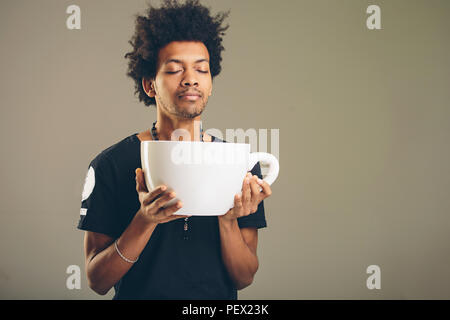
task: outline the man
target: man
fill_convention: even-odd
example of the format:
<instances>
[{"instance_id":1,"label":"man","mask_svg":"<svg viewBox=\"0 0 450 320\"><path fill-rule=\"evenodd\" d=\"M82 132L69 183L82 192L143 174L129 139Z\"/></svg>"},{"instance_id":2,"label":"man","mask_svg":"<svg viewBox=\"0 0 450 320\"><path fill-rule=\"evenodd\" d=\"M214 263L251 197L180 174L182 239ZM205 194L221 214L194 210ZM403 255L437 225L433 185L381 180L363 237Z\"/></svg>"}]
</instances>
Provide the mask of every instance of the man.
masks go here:
<instances>
[{"instance_id":1,"label":"man","mask_svg":"<svg viewBox=\"0 0 450 320\"><path fill-rule=\"evenodd\" d=\"M262 179L259 163L243 181L242 195L236 195L233 208L220 216L187 216L173 215L183 204L179 202L167 207L163 207L176 196L176 190L168 193L167 186L159 186L152 190L147 190L140 164L140 142L146 140L170 140L175 129L186 129L192 140L201 139L205 142L222 142L209 134L195 134L194 121L201 121L200 117L212 92L212 78L220 72L221 50L221 36L226 28L221 26L226 14L211 17L208 9L193 0L181 4L174 1L165 1L161 8L150 8L146 17L138 17L136 21L136 32L132 42L133 50L125 56L130 59L128 75L134 79L139 97L147 106L157 104L157 120L153 124L153 130L147 130L130 136L101 152L90 164L82 196L82 205L78 228L86 231L84 240L87 276L90 287L99 294L106 294L114 285L115 291L114 299L237 299L237 291L251 284L258 267L257 249L258 229L266 226L263 199L271 195L271 188Z\"/></svg>"}]
</instances>

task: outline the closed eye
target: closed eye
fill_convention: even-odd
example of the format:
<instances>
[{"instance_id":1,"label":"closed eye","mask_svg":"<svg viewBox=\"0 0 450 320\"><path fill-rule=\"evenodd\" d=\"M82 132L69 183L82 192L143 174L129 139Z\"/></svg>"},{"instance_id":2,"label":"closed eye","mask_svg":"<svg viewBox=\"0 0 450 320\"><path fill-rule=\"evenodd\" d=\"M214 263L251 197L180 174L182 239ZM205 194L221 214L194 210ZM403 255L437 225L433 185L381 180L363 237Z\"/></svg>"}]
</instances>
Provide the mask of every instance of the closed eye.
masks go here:
<instances>
[{"instance_id":1,"label":"closed eye","mask_svg":"<svg viewBox=\"0 0 450 320\"><path fill-rule=\"evenodd\" d=\"M176 70L178 71L167 71L164 73L169 74L175 74L179 72L181 72L181 70ZM197 70L198 72L206 74L210 72L209 71Z\"/></svg>"}]
</instances>

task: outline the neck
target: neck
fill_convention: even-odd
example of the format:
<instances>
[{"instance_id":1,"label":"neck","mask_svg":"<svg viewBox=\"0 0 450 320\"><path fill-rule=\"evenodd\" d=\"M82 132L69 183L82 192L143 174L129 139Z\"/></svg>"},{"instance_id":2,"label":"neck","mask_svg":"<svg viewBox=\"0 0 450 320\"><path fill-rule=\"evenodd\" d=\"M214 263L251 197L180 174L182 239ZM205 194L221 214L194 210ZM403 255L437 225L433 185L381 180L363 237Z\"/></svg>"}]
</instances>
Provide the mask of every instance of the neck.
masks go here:
<instances>
[{"instance_id":1,"label":"neck","mask_svg":"<svg viewBox=\"0 0 450 320\"><path fill-rule=\"evenodd\" d=\"M171 115L163 114L158 107L157 110L157 118L156 129L158 136L158 140L171 140L196 141L200 141L201 139L200 131L201 125L201 120L200 116L191 119L183 118L178 118ZM173 131L178 130L175 132Z\"/></svg>"}]
</instances>

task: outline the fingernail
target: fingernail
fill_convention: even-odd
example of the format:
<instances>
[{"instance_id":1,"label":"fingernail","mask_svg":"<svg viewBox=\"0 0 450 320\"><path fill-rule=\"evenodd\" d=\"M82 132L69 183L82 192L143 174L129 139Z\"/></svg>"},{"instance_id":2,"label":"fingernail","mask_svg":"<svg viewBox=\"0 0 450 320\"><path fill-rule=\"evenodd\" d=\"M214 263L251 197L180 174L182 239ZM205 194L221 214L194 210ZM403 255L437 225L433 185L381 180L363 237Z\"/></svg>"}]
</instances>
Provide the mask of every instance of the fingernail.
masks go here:
<instances>
[{"instance_id":1,"label":"fingernail","mask_svg":"<svg viewBox=\"0 0 450 320\"><path fill-rule=\"evenodd\" d=\"M262 179L258 178L257 180L258 184L262 184L263 183Z\"/></svg>"},{"instance_id":2,"label":"fingernail","mask_svg":"<svg viewBox=\"0 0 450 320\"><path fill-rule=\"evenodd\" d=\"M166 190L166 186L161 186L161 190L164 191Z\"/></svg>"}]
</instances>

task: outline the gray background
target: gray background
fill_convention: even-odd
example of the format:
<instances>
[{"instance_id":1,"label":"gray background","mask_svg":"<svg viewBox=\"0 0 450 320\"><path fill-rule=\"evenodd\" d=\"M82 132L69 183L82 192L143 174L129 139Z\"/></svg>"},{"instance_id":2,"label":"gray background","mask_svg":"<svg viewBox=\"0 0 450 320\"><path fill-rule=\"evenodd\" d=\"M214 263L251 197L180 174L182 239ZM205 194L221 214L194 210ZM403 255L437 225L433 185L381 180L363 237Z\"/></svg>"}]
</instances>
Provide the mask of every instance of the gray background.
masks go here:
<instances>
[{"instance_id":1,"label":"gray background","mask_svg":"<svg viewBox=\"0 0 450 320\"><path fill-rule=\"evenodd\" d=\"M231 8L230 28L225 37L223 72L214 82L214 93L202 118L205 128L280 129L280 175L272 187L273 195L265 201L268 228L259 232L259 270L252 285L239 293L240 299L450 299L448 268L450 264L450 219L449 215L450 159L449 57L450 1L237 1L212 1L204 1L216 12ZM1 124L0 279L0 299L111 299L113 290L102 298L89 289L84 271L83 232L76 229L84 180L90 160L102 150L129 135L149 128L155 117L155 109L145 108L133 94L133 82L126 77L126 60L122 57L130 48L128 41L134 30L134 14L145 12L146 1L11 1L0 1ZM67 30L65 10L71 3L81 6L81 30ZM382 30L367 30L366 25L368 4L380 5ZM81 290L67 290L68 265L80 265L82 272ZM375 264L381 267L381 290L368 290L366 268Z\"/></svg>"}]
</instances>

